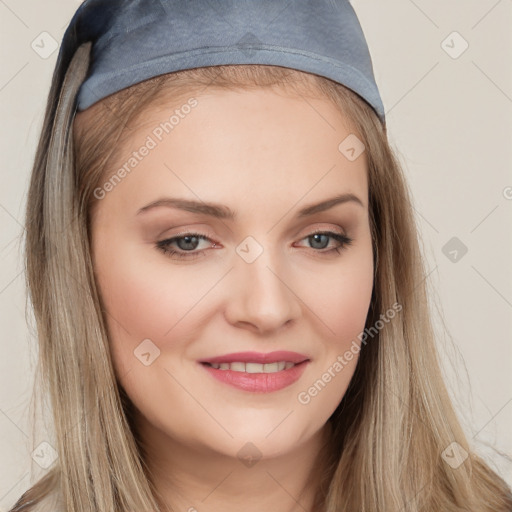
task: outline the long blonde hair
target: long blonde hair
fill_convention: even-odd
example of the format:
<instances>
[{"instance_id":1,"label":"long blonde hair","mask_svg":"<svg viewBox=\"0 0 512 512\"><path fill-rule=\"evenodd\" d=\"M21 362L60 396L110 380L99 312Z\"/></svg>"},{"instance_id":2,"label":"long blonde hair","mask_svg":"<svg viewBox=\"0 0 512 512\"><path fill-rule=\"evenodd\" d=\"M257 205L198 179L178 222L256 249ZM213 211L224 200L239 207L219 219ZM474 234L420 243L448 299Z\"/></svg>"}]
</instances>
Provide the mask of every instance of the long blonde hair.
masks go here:
<instances>
[{"instance_id":1,"label":"long blonde hair","mask_svg":"<svg viewBox=\"0 0 512 512\"><path fill-rule=\"evenodd\" d=\"M247 65L205 67L156 77L114 94L76 116L76 95L89 67L89 43L80 46L67 70L61 90L53 83L31 178L26 213L26 266L27 284L37 323L39 346L39 382L34 389L50 396L58 457L51 470L22 496L11 512L42 509L52 496L56 499L53 511L137 512L161 510L132 418L131 402L117 381L111 361L104 312L95 279L90 251L90 212L95 203L92 191L102 183L121 136L130 132L130 124L150 103L211 86L228 88L285 87L300 95L322 95L333 102L348 118L365 145L368 162L369 204L375 263L374 288L366 325L371 327L392 303L402 304L401 314L385 325L363 348L347 393L329 420L334 428L329 458L316 495L315 512L478 511L504 512L512 510L511 489L470 448L455 413L440 371L427 297L424 266L409 193L400 165L389 144L385 127L365 101L344 86L318 76L275 66ZM457 469L448 465L441 455L454 441L470 455Z\"/></svg>"}]
</instances>

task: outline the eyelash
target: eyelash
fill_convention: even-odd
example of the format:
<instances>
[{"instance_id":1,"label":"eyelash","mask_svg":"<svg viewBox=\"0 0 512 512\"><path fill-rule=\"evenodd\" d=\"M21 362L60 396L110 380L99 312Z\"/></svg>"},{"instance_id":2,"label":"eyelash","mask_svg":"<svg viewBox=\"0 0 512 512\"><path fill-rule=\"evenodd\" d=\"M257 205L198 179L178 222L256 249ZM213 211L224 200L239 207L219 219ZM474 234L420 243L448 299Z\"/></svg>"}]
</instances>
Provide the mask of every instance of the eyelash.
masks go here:
<instances>
[{"instance_id":1,"label":"eyelash","mask_svg":"<svg viewBox=\"0 0 512 512\"><path fill-rule=\"evenodd\" d=\"M173 249L169 249L170 244L183 238L190 237L196 237L202 240L210 240L210 238L202 234L191 232L189 233L185 233L178 236L160 241L156 243L156 247L165 254L173 259L195 259L205 252L206 249L195 252L189 251L183 252L177 251ZM338 255L340 255L340 250L342 250L353 243L353 239L343 234L335 232L318 230L313 232L300 240L304 240L318 234L321 235L326 235L338 241L341 245L328 250L315 250L312 248L314 252L318 252L321 254L327 254L332 255L335 250Z\"/></svg>"}]
</instances>

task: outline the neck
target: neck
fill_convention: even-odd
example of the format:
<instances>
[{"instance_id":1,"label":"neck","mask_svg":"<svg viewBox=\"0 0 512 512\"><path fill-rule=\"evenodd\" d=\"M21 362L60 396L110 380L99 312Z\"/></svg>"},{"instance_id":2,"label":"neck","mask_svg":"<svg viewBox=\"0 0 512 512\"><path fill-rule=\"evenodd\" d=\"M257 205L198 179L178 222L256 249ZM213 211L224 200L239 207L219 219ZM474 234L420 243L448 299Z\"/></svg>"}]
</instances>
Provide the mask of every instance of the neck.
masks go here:
<instances>
[{"instance_id":1,"label":"neck","mask_svg":"<svg viewBox=\"0 0 512 512\"><path fill-rule=\"evenodd\" d=\"M162 511L207 512L232 512L242 510L249 512L265 510L284 512L314 512L317 490L329 459L329 451L332 429L329 422L306 442L281 456L267 459L263 458L255 462L244 462L224 454L186 445L172 438L140 417L138 423L139 438L142 439L145 459Z\"/></svg>"}]
</instances>

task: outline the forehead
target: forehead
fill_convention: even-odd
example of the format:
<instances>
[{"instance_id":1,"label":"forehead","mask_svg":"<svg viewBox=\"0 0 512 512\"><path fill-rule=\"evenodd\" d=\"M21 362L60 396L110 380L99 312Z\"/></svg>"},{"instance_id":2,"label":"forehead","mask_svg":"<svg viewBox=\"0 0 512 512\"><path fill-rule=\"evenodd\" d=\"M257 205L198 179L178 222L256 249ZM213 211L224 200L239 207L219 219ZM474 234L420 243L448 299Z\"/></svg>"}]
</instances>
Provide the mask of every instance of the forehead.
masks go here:
<instances>
[{"instance_id":1,"label":"forehead","mask_svg":"<svg viewBox=\"0 0 512 512\"><path fill-rule=\"evenodd\" d=\"M305 96L271 88L237 89L233 90L209 88L204 92L164 99L142 111L130 130L125 130L114 161L109 164L111 174L128 163L136 164L122 184L122 193L132 202L135 197L151 200L158 193L180 191L191 197L233 204L234 192L247 203L252 197L280 199L288 203L308 194L310 200L338 191L357 193L365 202L367 197L366 157L361 137L355 133L349 121L331 101L321 97ZM360 154L355 159L345 150L355 143Z\"/></svg>"}]
</instances>

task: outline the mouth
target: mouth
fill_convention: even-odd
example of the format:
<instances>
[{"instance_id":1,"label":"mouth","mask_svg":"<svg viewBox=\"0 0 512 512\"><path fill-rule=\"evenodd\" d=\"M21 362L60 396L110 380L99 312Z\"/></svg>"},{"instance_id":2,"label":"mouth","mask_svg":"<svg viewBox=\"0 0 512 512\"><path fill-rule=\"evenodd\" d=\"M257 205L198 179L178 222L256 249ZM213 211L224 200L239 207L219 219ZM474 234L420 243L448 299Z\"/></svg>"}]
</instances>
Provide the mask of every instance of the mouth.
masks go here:
<instances>
[{"instance_id":1,"label":"mouth","mask_svg":"<svg viewBox=\"0 0 512 512\"><path fill-rule=\"evenodd\" d=\"M245 362L219 363L201 363L212 368L222 370L229 370L237 372L250 373L252 374L257 373L275 373L292 368L297 365L295 363L288 361L281 361L277 362L263 364L252 362L243 363Z\"/></svg>"},{"instance_id":2,"label":"mouth","mask_svg":"<svg viewBox=\"0 0 512 512\"><path fill-rule=\"evenodd\" d=\"M223 355L199 362L208 372L212 376L219 381L245 391L266 393L279 390L291 385L300 378L310 360L307 356L295 352L283 351L278 351L270 353L264 353L248 352Z\"/></svg>"}]
</instances>

